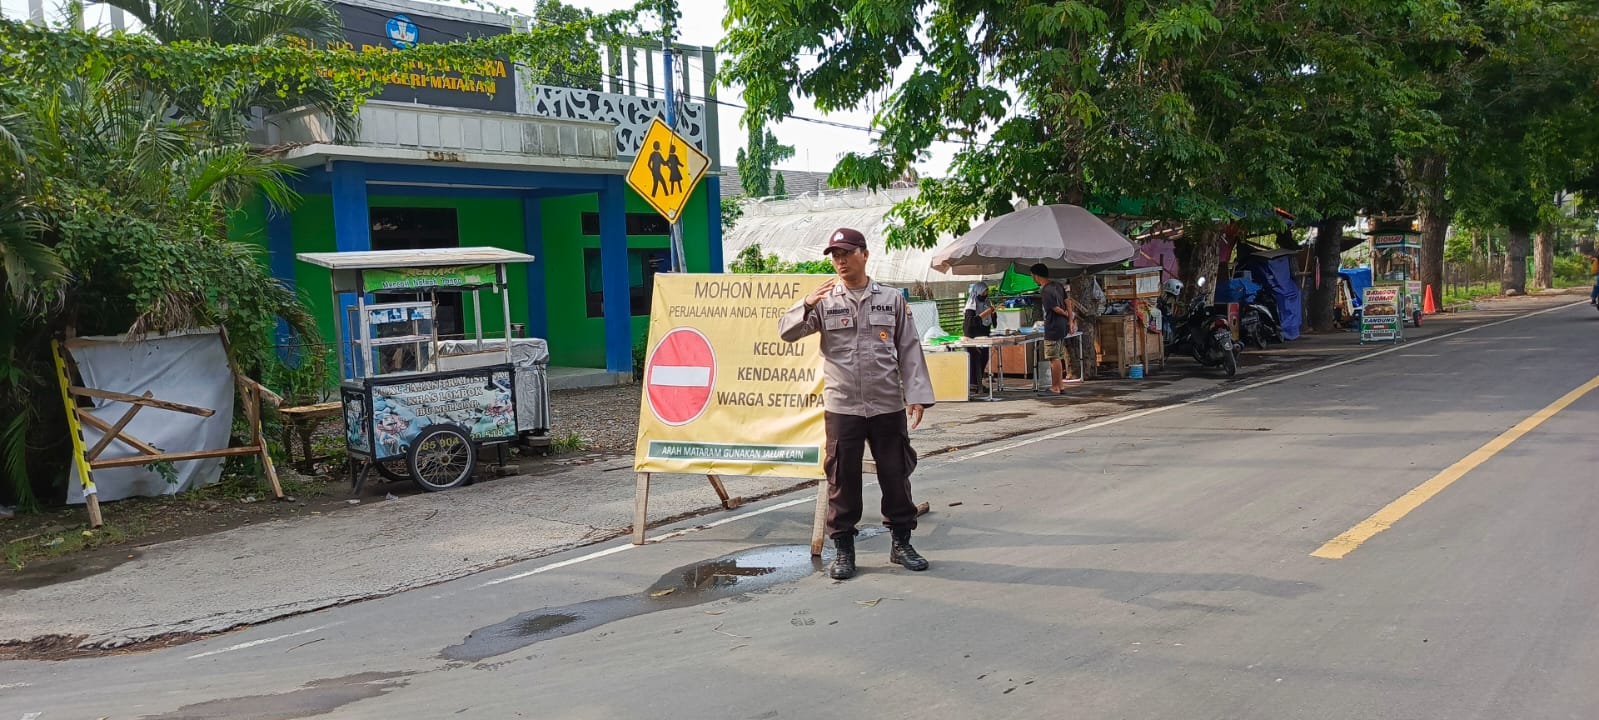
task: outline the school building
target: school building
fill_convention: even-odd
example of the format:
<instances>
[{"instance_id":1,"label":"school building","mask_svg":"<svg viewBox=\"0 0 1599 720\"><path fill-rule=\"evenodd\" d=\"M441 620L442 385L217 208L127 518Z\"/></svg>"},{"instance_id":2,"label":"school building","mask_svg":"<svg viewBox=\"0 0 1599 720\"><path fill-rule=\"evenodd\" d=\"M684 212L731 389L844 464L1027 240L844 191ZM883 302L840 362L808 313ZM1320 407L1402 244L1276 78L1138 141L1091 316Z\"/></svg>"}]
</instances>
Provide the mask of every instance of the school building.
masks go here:
<instances>
[{"instance_id":1,"label":"school building","mask_svg":"<svg viewBox=\"0 0 1599 720\"><path fill-rule=\"evenodd\" d=\"M490 246L526 252L537 260L513 271L510 300L512 322L549 342L552 369L581 368L589 383L622 382L631 375L633 343L646 334L655 271L669 268L669 224L623 182L652 118L666 115L662 52L635 48L603 48L623 70L597 79L602 89L526 83L513 63L501 61L484 77L463 78L458 72L425 70L391 76L383 92L362 106L354 136L339 137L329 118L307 108L263 117L255 142L301 171L294 184L303 201L286 213L269 207L265 201L246 211L235 223L236 234L265 246L273 274L298 292L315 314L327 343L334 343L333 303L327 271L295 261L297 253ZM403 0L336 2L351 47L394 47L516 32L517 19L467 9ZM703 102L679 103L676 130L710 157L709 172L690 198L681 219L688 272L722 271L717 115ZM679 48L676 67L693 67L673 83L694 98L714 97L715 54L710 48ZM471 305L442 294L438 321L440 335L458 335L474 326ZM500 302L483 302L483 327L502 327ZM604 297L627 296L626 313L605 313Z\"/></svg>"}]
</instances>

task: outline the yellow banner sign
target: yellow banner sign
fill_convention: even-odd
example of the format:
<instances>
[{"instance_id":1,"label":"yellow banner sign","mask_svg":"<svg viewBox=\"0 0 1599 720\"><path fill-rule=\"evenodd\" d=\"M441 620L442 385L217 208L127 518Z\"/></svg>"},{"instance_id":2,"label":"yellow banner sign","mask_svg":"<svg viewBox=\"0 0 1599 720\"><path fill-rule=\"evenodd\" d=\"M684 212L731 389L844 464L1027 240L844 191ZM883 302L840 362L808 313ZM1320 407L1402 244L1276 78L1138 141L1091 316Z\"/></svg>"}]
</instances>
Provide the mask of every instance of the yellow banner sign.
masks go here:
<instances>
[{"instance_id":1,"label":"yellow banner sign","mask_svg":"<svg viewBox=\"0 0 1599 720\"><path fill-rule=\"evenodd\" d=\"M782 342L777 333L780 315L826 279L817 275L660 274L656 276L645 365L635 463L637 472L823 478L823 378L819 340L814 334L795 343Z\"/></svg>"}]
</instances>

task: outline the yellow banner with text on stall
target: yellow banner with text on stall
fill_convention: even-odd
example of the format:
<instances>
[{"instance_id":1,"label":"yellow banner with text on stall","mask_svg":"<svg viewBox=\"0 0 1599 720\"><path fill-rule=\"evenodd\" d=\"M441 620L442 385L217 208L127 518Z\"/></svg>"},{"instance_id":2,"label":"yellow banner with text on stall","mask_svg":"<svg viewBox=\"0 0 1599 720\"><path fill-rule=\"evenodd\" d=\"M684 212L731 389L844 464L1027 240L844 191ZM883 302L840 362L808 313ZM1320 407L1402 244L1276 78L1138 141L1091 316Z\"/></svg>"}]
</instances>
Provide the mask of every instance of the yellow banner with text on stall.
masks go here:
<instances>
[{"instance_id":1,"label":"yellow banner with text on stall","mask_svg":"<svg viewBox=\"0 0 1599 720\"><path fill-rule=\"evenodd\" d=\"M655 275L635 459L637 472L823 478L823 376L818 334L788 344L779 337L780 315L827 279L824 275L659 274Z\"/></svg>"}]
</instances>

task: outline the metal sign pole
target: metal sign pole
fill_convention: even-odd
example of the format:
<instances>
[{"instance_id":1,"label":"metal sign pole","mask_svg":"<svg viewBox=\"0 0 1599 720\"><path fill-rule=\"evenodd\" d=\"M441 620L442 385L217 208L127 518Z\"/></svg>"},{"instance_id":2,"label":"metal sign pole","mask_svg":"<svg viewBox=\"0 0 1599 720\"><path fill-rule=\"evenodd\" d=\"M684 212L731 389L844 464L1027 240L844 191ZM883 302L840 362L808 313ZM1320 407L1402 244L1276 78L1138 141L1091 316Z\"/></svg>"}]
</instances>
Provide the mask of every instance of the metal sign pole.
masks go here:
<instances>
[{"instance_id":1,"label":"metal sign pole","mask_svg":"<svg viewBox=\"0 0 1599 720\"><path fill-rule=\"evenodd\" d=\"M676 104L677 100L674 83L674 55L675 27L672 20L675 15L675 1L667 0L663 9L663 30L662 45L664 66L663 83L665 95L666 115L666 125L672 132L676 133ZM670 235L672 264L674 272L686 272L686 265L680 217L675 217L671 220Z\"/></svg>"}]
</instances>

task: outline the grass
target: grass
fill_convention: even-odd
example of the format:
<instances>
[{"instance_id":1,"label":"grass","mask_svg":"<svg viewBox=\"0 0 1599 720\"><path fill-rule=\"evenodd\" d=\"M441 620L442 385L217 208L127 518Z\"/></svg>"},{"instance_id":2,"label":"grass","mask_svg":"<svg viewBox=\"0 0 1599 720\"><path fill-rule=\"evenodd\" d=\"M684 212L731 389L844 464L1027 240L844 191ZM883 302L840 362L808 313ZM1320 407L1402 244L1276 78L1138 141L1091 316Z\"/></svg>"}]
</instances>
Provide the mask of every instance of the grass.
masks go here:
<instances>
[{"instance_id":1,"label":"grass","mask_svg":"<svg viewBox=\"0 0 1599 720\"><path fill-rule=\"evenodd\" d=\"M28 534L0 544L0 570L20 571L30 564L108 546L140 541L152 536L168 536L187 528L203 531L227 527L250 518L266 518L280 515L290 506L274 507L268 486L255 477L253 459L231 460L220 482L172 496L132 498L114 503L104 512L105 523L100 529L90 530L82 506L55 509L18 519L21 527L13 532ZM279 472L285 494L302 501L332 494L335 482Z\"/></svg>"},{"instance_id":2,"label":"grass","mask_svg":"<svg viewBox=\"0 0 1599 720\"><path fill-rule=\"evenodd\" d=\"M1447 307L1451 305L1467 303L1483 297L1495 296L1500 294L1500 284L1497 280L1466 285L1446 285L1447 289L1441 301L1442 306Z\"/></svg>"},{"instance_id":3,"label":"grass","mask_svg":"<svg viewBox=\"0 0 1599 720\"><path fill-rule=\"evenodd\" d=\"M552 439L551 446L555 452L576 452L581 451L587 448L587 442L578 434L574 432L570 432L565 434L557 436Z\"/></svg>"},{"instance_id":4,"label":"grass","mask_svg":"<svg viewBox=\"0 0 1599 720\"><path fill-rule=\"evenodd\" d=\"M146 529L146 521L136 516L113 522L109 521L97 530L91 530L84 524L42 533L34 537L17 539L6 543L3 550L5 568L14 571L21 571L31 562L50 559L100 547L122 544L143 534Z\"/></svg>"}]
</instances>

